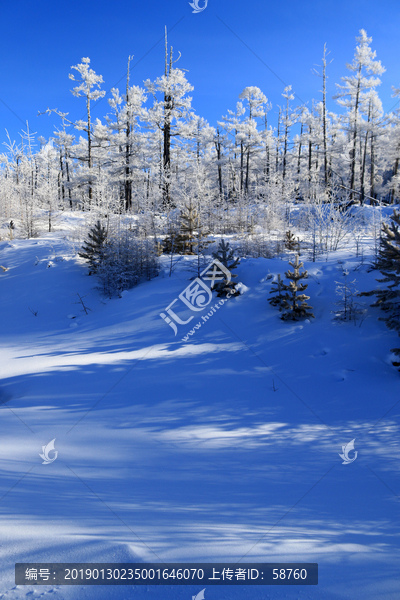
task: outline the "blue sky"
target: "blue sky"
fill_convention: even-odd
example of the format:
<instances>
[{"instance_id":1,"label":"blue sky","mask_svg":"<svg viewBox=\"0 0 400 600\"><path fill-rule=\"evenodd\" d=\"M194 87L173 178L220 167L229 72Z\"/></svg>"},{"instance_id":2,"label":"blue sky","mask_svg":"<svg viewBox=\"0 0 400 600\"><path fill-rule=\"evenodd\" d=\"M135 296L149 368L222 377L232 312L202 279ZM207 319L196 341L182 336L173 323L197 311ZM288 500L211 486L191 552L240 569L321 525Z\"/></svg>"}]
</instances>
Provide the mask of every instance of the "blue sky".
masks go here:
<instances>
[{"instance_id":1,"label":"blue sky","mask_svg":"<svg viewBox=\"0 0 400 600\"><path fill-rule=\"evenodd\" d=\"M126 61L129 54L134 54L131 82L140 86L146 78L154 79L163 72L163 33L165 24L170 31L169 42L183 54L178 66L188 70L187 77L193 87L193 108L213 125L230 109L234 109L240 92L248 85L257 85L274 105L269 117L272 125L276 122L277 106L284 101L281 95L285 83L291 84L296 95L305 102L320 98L320 80L310 71L315 64L320 64L325 41L333 61L329 67L328 94L331 109L340 110L331 98L335 91L335 84L347 72L345 64L351 62L359 29L364 28L373 39L372 47L386 69L379 91L385 109L389 110L397 101L391 97L391 85L400 87L399 50L400 5L397 0L337 0L333 2L304 0L268 1L209 0L207 8L199 14L193 14L187 0L164 2L157 0L144 2L75 0L59 3L42 0L3 4L0 25L1 62L0 67L0 141L5 141L7 128L12 139L18 139L27 118L31 129L48 138L59 123L56 116L36 116L50 106L69 113L72 120L82 118L85 113L84 101L73 97L70 91L72 84L68 78L71 65L78 64L83 56L91 57L91 67L104 78L106 91L117 84L122 91L125 86ZM104 99L95 109L93 116L103 118L109 107Z\"/></svg>"}]
</instances>

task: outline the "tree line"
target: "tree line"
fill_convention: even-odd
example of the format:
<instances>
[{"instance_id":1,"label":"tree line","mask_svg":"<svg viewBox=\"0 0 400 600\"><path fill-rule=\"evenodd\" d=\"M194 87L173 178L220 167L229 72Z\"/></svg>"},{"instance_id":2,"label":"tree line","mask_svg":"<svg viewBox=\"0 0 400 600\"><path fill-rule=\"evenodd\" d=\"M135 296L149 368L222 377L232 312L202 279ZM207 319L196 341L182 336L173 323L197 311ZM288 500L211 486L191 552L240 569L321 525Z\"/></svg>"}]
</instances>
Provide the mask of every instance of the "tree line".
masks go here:
<instances>
[{"instance_id":1,"label":"tree line","mask_svg":"<svg viewBox=\"0 0 400 600\"><path fill-rule=\"evenodd\" d=\"M337 86L336 101L344 109L339 115L328 110L326 85L329 51L324 47L321 66L317 72L322 82L321 98L310 105L295 106L293 89L288 85L283 91L277 126L273 127L267 122L272 106L259 87L251 86L243 90L233 110L228 110L215 127L194 112L191 95L193 88L178 65L180 53L176 59L165 37L165 72L153 81L147 80L140 86L131 84L129 56L125 91L113 88L108 103L109 111L103 120L92 117L93 105L105 96L102 77L91 68L89 57L72 67L73 95L85 102L86 118L75 121L69 120L69 114L49 107L45 112L60 118L60 124L50 141L38 137L39 149L29 128L21 134L21 143L9 140L0 158L0 215L3 221L20 219L27 236L33 235L35 211L41 209L47 213L50 232L54 212L60 210L79 210L103 215L128 213L147 216L149 221L159 214L167 215L165 228L174 210L194 203L209 231L222 232L249 230L262 219L272 221L294 202L312 205L331 203L347 208L354 204L397 203L399 199L400 109L385 114L377 91L384 68L371 48L372 39L361 29L352 61L347 66L349 72ZM400 96L400 89L393 88L393 96Z\"/></svg>"}]
</instances>

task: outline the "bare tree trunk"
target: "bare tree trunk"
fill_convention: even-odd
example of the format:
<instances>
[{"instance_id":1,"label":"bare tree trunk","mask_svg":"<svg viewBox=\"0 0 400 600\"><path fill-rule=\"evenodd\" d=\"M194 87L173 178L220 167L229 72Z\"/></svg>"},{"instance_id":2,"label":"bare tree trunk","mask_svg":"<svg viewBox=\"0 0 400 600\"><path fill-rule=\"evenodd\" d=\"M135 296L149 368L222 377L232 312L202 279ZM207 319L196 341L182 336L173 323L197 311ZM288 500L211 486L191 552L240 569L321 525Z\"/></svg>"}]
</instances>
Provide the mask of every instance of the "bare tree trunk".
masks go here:
<instances>
[{"instance_id":1,"label":"bare tree trunk","mask_svg":"<svg viewBox=\"0 0 400 600\"><path fill-rule=\"evenodd\" d=\"M362 163L361 178L361 190L360 203L362 206L364 201L365 195L365 182L366 160L367 150L368 136L369 132L367 127L365 137L363 155ZM368 114L368 124L370 123L371 117L371 109L372 111L371 99L369 103Z\"/></svg>"},{"instance_id":2,"label":"bare tree trunk","mask_svg":"<svg viewBox=\"0 0 400 600\"><path fill-rule=\"evenodd\" d=\"M248 191L249 173L250 154L250 142L249 140L249 145L247 150L246 167L246 172L245 189L247 193Z\"/></svg>"},{"instance_id":3,"label":"bare tree trunk","mask_svg":"<svg viewBox=\"0 0 400 600\"><path fill-rule=\"evenodd\" d=\"M351 166L350 189L354 190L355 178L356 149L357 143L357 125L360 93L361 73L362 68L360 64L358 71L358 78L356 95L354 109L354 121L353 128L354 126L353 135L353 144L352 148L350 152ZM352 201L354 197L354 192L352 191L350 194L350 201Z\"/></svg>"},{"instance_id":4,"label":"bare tree trunk","mask_svg":"<svg viewBox=\"0 0 400 600\"><path fill-rule=\"evenodd\" d=\"M219 193L221 199L222 197L222 177L221 156L221 149L220 132L218 127L217 130L217 138L215 141L215 145L217 154L218 168L218 175Z\"/></svg>"},{"instance_id":5,"label":"bare tree trunk","mask_svg":"<svg viewBox=\"0 0 400 600\"><path fill-rule=\"evenodd\" d=\"M124 184L125 206L125 210L129 210L132 206L132 191L131 170L130 166L131 148L130 140L131 126L130 122L131 114L130 109L129 90L130 68L130 62L132 57L130 55L128 58L127 75L126 93L127 113L126 134L125 157L125 180Z\"/></svg>"},{"instance_id":6,"label":"bare tree trunk","mask_svg":"<svg viewBox=\"0 0 400 600\"><path fill-rule=\"evenodd\" d=\"M303 121L301 124L301 129L299 141L298 155L297 166L297 174L300 175L301 157L302 144L303 126Z\"/></svg>"},{"instance_id":7,"label":"bare tree trunk","mask_svg":"<svg viewBox=\"0 0 400 600\"><path fill-rule=\"evenodd\" d=\"M328 170L327 147L327 132L326 109L326 69L327 61L326 63L327 51L326 44L324 44L323 63L323 73L322 77L323 81L323 91L322 89L323 97L323 137L324 159L324 176L325 186L329 185L328 184Z\"/></svg>"},{"instance_id":8,"label":"bare tree trunk","mask_svg":"<svg viewBox=\"0 0 400 600\"><path fill-rule=\"evenodd\" d=\"M240 147L241 151L241 155L240 172L241 172L240 177L240 190L242 193L243 189L243 180L244 170L243 165L244 161L244 157L243 142L241 141Z\"/></svg>"},{"instance_id":9,"label":"bare tree trunk","mask_svg":"<svg viewBox=\"0 0 400 600\"><path fill-rule=\"evenodd\" d=\"M270 153L268 141L268 137L266 135L266 154L265 175L267 183L269 181L270 167ZM265 131L267 132L268 129L267 124L267 117L266 113L264 117L265 125Z\"/></svg>"},{"instance_id":10,"label":"bare tree trunk","mask_svg":"<svg viewBox=\"0 0 400 600\"><path fill-rule=\"evenodd\" d=\"M393 173L392 178L396 176L398 172L399 165L400 159L399 155L400 151L400 143L397 147L397 156L394 165L393 169ZM394 188L392 188L390 198L390 203L392 204L394 203L395 195Z\"/></svg>"},{"instance_id":11,"label":"bare tree trunk","mask_svg":"<svg viewBox=\"0 0 400 600\"><path fill-rule=\"evenodd\" d=\"M91 119L90 102L89 93L87 96L87 114L88 118L87 125L88 149L88 158L89 178L88 182L89 186L88 191L89 202L89 206L91 206L92 198L93 197L92 188L91 174L92 166L92 151L91 128Z\"/></svg>"},{"instance_id":12,"label":"bare tree trunk","mask_svg":"<svg viewBox=\"0 0 400 600\"><path fill-rule=\"evenodd\" d=\"M59 185L60 199L64 205L65 196L64 177L64 169L62 157L62 149L60 146L60 154L59 158L60 164L60 172L59 174L60 176L58 184Z\"/></svg>"},{"instance_id":13,"label":"bare tree trunk","mask_svg":"<svg viewBox=\"0 0 400 600\"><path fill-rule=\"evenodd\" d=\"M289 99L287 98L286 110L285 117L285 122L284 143L283 164L283 179L285 179L286 173L286 160L287 154L288 136L289 124L288 120L289 110Z\"/></svg>"},{"instance_id":14,"label":"bare tree trunk","mask_svg":"<svg viewBox=\"0 0 400 600\"><path fill-rule=\"evenodd\" d=\"M276 173L278 173L279 159L279 155L280 135L280 128L281 114L281 110L279 107L278 118L277 138L276 147Z\"/></svg>"},{"instance_id":15,"label":"bare tree trunk","mask_svg":"<svg viewBox=\"0 0 400 600\"><path fill-rule=\"evenodd\" d=\"M370 197L375 198L374 187L374 180L375 176L374 167L375 167L374 162L375 159L374 154L374 135L372 134L371 133L370 152L371 167L370 170Z\"/></svg>"},{"instance_id":16,"label":"bare tree trunk","mask_svg":"<svg viewBox=\"0 0 400 600\"><path fill-rule=\"evenodd\" d=\"M172 97L167 91L164 94L164 113L163 136L164 137L163 144L163 160L164 182L164 205L168 206L171 204L170 191L170 173L171 159L170 155L171 143L171 123ZM168 57L167 34L167 30L165 27L165 76L168 80L172 67L172 46L170 50L169 71L168 73Z\"/></svg>"},{"instance_id":17,"label":"bare tree trunk","mask_svg":"<svg viewBox=\"0 0 400 600\"><path fill-rule=\"evenodd\" d=\"M69 166L66 150L65 153L65 162L66 170L67 182L68 184L70 183ZM71 210L73 207L72 198L72 194L70 186L68 185L68 194L70 206Z\"/></svg>"}]
</instances>

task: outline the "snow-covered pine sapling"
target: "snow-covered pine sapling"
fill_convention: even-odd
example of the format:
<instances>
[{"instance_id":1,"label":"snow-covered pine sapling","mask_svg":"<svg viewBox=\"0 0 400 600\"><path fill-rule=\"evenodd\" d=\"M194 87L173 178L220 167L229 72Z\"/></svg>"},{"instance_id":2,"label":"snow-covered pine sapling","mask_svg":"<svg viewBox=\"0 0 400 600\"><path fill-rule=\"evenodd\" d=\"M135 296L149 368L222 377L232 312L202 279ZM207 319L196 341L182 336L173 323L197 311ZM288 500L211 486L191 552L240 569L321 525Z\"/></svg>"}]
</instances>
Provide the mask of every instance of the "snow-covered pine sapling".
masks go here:
<instances>
[{"instance_id":1,"label":"snow-covered pine sapling","mask_svg":"<svg viewBox=\"0 0 400 600\"><path fill-rule=\"evenodd\" d=\"M196 273L197 277L200 277L201 273L208 264L209 262L209 257L206 256L205 252L207 248L213 241L205 239L207 234L209 233L205 231L200 223L200 218L197 229L194 233L194 248L196 257L195 264Z\"/></svg>"},{"instance_id":2,"label":"snow-covered pine sapling","mask_svg":"<svg viewBox=\"0 0 400 600\"><path fill-rule=\"evenodd\" d=\"M217 251L212 253L213 258L217 260L224 265L224 266L231 274L231 279L236 278L237 274L232 274L232 270L237 268L236 267L240 264L239 259L234 257L234 251L230 247L229 242L227 242L222 238L218 246ZM232 281L228 282L226 278L225 279L216 283L214 289L219 297L226 296L229 292L231 296L236 296L241 293L235 289L235 285Z\"/></svg>"},{"instance_id":3,"label":"snow-covered pine sapling","mask_svg":"<svg viewBox=\"0 0 400 600\"><path fill-rule=\"evenodd\" d=\"M273 297L269 298L268 302L273 306L277 306L281 312L282 308L282 304L283 298L284 284L281 277L278 273L277 280L272 282L272 286L276 286L271 289L269 293L274 295Z\"/></svg>"},{"instance_id":4,"label":"snow-covered pine sapling","mask_svg":"<svg viewBox=\"0 0 400 600\"><path fill-rule=\"evenodd\" d=\"M13 234L15 227L14 223L11 219L10 222L8 226L8 235L10 240L12 240L14 236L13 235Z\"/></svg>"},{"instance_id":5,"label":"snow-covered pine sapling","mask_svg":"<svg viewBox=\"0 0 400 600\"><path fill-rule=\"evenodd\" d=\"M101 224L99 219L91 229L88 234L88 240L85 241L81 251L79 252L79 256L87 260L89 264L89 275L96 273L104 257L105 246L107 239L107 233L105 228Z\"/></svg>"},{"instance_id":6,"label":"snow-covered pine sapling","mask_svg":"<svg viewBox=\"0 0 400 600\"><path fill-rule=\"evenodd\" d=\"M185 209L181 211L181 234L184 254L195 254L194 250L195 240L195 232L199 225L199 216L195 208L194 208L190 202L189 206L185 205Z\"/></svg>"},{"instance_id":7,"label":"snow-covered pine sapling","mask_svg":"<svg viewBox=\"0 0 400 600\"><path fill-rule=\"evenodd\" d=\"M179 241L179 234L177 228L171 223L169 223L168 232L167 236L164 239L162 243L163 245L163 253L171 255L175 253L179 253L181 249Z\"/></svg>"},{"instance_id":8,"label":"snow-covered pine sapling","mask_svg":"<svg viewBox=\"0 0 400 600\"><path fill-rule=\"evenodd\" d=\"M384 276L376 281L387 284L385 288L373 290L369 292L365 292L359 295L366 296L376 295L376 302L370 306L380 308L388 315L379 319L385 322L388 328L392 330L396 330L400 336L400 212L394 209L390 224L383 223L379 249L377 257L376 266ZM400 348L395 348L390 351L400 358ZM400 361L393 362L394 366L400 367Z\"/></svg>"},{"instance_id":9,"label":"snow-covered pine sapling","mask_svg":"<svg viewBox=\"0 0 400 600\"><path fill-rule=\"evenodd\" d=\"M335 281L336 285L336 293L339 297L338 301L334 303L338 308L331 312L335 314L335 319L342 321L353 321L356 326L357 319L361 319L360 326L365 317L366 310L361 303L357 302L356 299L359 295L359 293L355 286L356 278L352 281L348 281L349 272L343 269L344 282Z\"/></svg>"},{"instance_id":10,"label":"snow-covered pine sapling","mask_svg":"<svg viewBox=\"0 0 400 600\"><path fill-rule=\"evenodd\" d=\"M289 261L289 265L293 267L293 271L288 270L285 274L290 281L289 285L283 284L283 288L286 292L282 301L282 310L284 311L281 316L281 320L291 320L296 321L301 318L306 318L315 317L311 311L313 307L308 305L306 301L310 298L301 292L307 289L308 285L304 283L300 283L300 280L308 277L307 271L300 272L300 270L303 266L303 262L299 262L299 255L296 255L294 262Z\"/></svg>"},{"instance_id":11,"label":"snow-covered pine sapling","mask_svg":"<svg viewBox=\"0 0 400 600\"><path fill-rule=\"evenodd\" d=\"M203 229L200 221L200 217L196 209L191 204L185 205L180 214L179 233L176 228L171 228L163 243L163 251L168 254L175 253L190 255L195 255L202 251L210 243L204 239L207 234Z\"/></svg>"},{"instance_id":12,"label":"snow-covered pine sapling","mask_svg":"<svg viewBox=\"0 0 400 600\"><path fill-rule=\"evenodd\" d=\"M145 278L150 279L158 275L159 271L159 262L154 249L154 244L153 240L137 238L135 234L127 228L116 235L111 232L108 236L104 249L104 255L96 273L102 285L101 287L103 294L111 298L114 294L121 298L122 291L132 288Z\"/></svg>"},{"instance_id":13,"label":"snow-covered pine sapling","mask_svg":"<svg viewBox=\"0 0 400 600\"><path fill-rule=\"evenodd\" d=\"M285 233L285 248L292 251L298 249L299 245L299 239L296 239L293 233L289 230Z\"/></svg>"},{"instance_id":14,"label":"snow-covered pine sapling","mask_svg":"<svg viewBox=\"0 0 400 600\"><path fill-rule=\"evenodd\" d=\"M178 246L177 240L178 234L174 229L170 223L169 230L167 237L163 240L163 252L169 255L170 258L169 263L169 277L171 277L176 265L182 258L182 256L177 257L179 258L174 258L174 255L179 252L177 248Z\"/></svg>"}]
</instances>

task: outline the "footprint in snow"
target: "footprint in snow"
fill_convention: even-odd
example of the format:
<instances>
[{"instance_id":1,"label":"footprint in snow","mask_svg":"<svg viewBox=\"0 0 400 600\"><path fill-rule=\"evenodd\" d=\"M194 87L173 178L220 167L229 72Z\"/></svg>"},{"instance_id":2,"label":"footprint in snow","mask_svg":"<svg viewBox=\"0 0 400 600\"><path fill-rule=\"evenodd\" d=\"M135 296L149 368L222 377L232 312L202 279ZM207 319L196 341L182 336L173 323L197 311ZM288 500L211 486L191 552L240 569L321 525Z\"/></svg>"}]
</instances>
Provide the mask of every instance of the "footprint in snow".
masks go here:
<instances>
[{"instance_id":1,"label":"footprint in snow","mask_svg":"<svg viewBox=\"0 0 400 600\"><path fill-rule=\"evenodd\" d=\"M346 381L347 378L349 373L353 372L355 370L349 369L344 369L340 371L333 374L336 381L339 382Z\"/></svg>"},{"instance_id":2,"label":"footprint in snow","mask_svg":"<svg viewBox=\"0 0 400 600\"><path fill-rule=\"evenodd\" d=\"M314 358L318 357L325 356L330 352L330 349L326 348L321 348L317 353L317 354L311 356Z\"/></svg>"}]
</instances>

